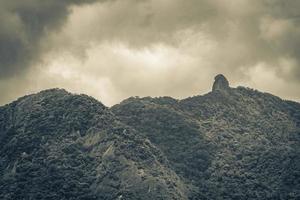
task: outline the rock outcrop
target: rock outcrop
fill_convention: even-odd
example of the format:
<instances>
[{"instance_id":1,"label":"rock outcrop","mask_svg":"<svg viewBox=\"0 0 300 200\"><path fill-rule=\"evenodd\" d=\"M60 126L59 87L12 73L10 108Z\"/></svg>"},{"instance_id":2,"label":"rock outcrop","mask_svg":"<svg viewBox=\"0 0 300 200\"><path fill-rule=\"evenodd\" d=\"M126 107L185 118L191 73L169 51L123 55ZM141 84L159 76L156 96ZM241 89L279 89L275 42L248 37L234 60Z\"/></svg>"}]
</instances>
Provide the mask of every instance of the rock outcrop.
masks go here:
<instances>
[{"instance_id":1,"label":"rock outcrop","mask_svg":"<svg viewBox=\"0 0 300 200\"><path fill-rule=\"evenodd\" d=\"M221 74L220 74L216 76L215 79L213 86L212 91L228 91L226 90L230 89L228 80L227 80L225 76Z\"/></svg>"}]
</instances>

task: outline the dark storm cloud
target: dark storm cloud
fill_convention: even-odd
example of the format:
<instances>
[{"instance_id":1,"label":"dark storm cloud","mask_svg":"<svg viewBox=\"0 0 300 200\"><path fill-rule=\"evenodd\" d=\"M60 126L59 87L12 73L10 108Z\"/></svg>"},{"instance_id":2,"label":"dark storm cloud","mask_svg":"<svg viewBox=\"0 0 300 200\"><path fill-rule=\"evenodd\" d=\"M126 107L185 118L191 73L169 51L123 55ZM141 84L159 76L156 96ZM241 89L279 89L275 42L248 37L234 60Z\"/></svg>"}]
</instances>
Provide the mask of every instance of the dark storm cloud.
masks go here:
<instances>
[{"instance_id":1,"label":"dark storm cloud","mask_svg":"<svg viewBox=\"0 0 300 200\"><path fill-rule=\"evenodd\" d=\"M260 62L270 63L283 76L296 80L300 72L299 65L300 45L300 22L299 17L300 1L290 0L244 0L236 1L230 0L226 1L222 0L168 0L164 1L150 0L119 0L100 3L90 10L93 14L90 20L78 25L78 32L84 32L80 39L85 40L118 40L138 48L142 48L157 43L165 43L171 45L178 44L178 32L190 29L205 32L209 38L218 43L220 51L214 52L216 57L223 62L215 63L221 69L234 69L238 70L242 67L248 67ZM44 1L36 0L10 1L0 0L0 67L1 71L0 77L10 76L25 69L38 59L43 52L41 46L43 42L43 47L47 47L47 40L43 41L48 34L61 28L70 12L70 5L92 2L95 0L58 0ZM287 73L281 73L282 69L278 64L278 58L293 59L297 64ZM85 27L85 23L91 26Z\"/></svg>"},{"instance_id":2,"label":"dark storm cloud","mask_svg":"<svg viewBox=\"0 0 300 200\"><path fill-rule=\"evenodd\" d=\"M40 48L40 41L50 32L60 28L69 14L69 8L71 5L75 5L83 3L89 3L94 1L92 0L20 0L1 0L0 3L0 78L4 78L21 72L29 67L31 63L39 58L42 51Z\"/></svg>"},{"instance_id":3,"label":"dark storm cloud","mask_svg":"<svg viewBox=\"0 0 300 200\"><path fill-rule=\"evenodd\" d=\"M156 96L169 95L179 98L208 91L215 74L224 73L233 85L241 84L276 94L284 98L300 99L299 87L300 83L300 1L294 0L116 0L98 1L97 3L80 5L91 1L79 0L75 1L67 0L0 0L0 94L0 102L5 102L23 94L22 91L30 92L50 87L62 87L96 96L101 100L105 99L110 105L132 95ZM43 61L37 66L39 60Z\"/></svg>"},{"instance_id":4,"label":"dark storm cloud","mask_svg":"<svg viewBox=\"0 0 300 200\"><path fill-rule=\"evenodd\" d=\"M278 74L284 78L294 81L299 81L300 67L299 69L300 53L300 34L299 17L300 1L292 0L241 0L237 1L233 0L168 0L164 1L152 0L137 1L135 0L124 0L122 1L116 1L98 5L85 12L95 13L87 17L83 24L88 24L85 28L76 32L82 33L79 37L95 40L114 40L126 42L134 48L142 48L158 43L164 43L168 45L177 45L188 36L177 37L180 31L191 30L204 32L209 39L214 40L219 46L218 50L212 53L219 62L215 62L216 67L225 71L232 71L241 72L245 68L250 67L260 62L266 62L276 70ZM288 59L296 63L292 67L289 72L282 73L283 70L280 64L280 58Z\"/></svg>"}]
</instances>

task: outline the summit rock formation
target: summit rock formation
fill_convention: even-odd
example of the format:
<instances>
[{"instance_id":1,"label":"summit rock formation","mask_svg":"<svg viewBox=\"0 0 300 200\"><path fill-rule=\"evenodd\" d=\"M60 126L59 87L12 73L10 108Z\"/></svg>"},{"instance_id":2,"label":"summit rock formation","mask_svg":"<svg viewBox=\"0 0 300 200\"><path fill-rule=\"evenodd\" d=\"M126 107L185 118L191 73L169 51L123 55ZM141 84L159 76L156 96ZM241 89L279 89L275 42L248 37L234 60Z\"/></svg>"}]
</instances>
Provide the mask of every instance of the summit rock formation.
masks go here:
<instances>
[{"instance_id":1,"label":"summit rock formation","mask_svg":"<svg viewBox=\"0 0 300 200\"><path fill-rule=\"evenodd\" d=\"M227 80L225 76L221 74L217 75L215 78L215 82L214 80L212 91L228 91L226 90L230 89L228 80Z\"/></svg>"},{"instance_id":2,"label":"summit rock formation","mask_svg":"<svg viewBox=\"0 0 300 200\"><path fill-rule=\"evenodd\" d=\"M132 97L110 108L90 96L73 94L61 89L53 89L22 97L15 101L0 108L0 199L7 200L27 199L96 200L177 199L206 200L210 199L229 200L247 199L252 200L300 199L300 103L284 100L270 94L243 87L231 88L223 74L215 77L213 92L180 100L169 97Z\"/></svg>"}]
</instances>

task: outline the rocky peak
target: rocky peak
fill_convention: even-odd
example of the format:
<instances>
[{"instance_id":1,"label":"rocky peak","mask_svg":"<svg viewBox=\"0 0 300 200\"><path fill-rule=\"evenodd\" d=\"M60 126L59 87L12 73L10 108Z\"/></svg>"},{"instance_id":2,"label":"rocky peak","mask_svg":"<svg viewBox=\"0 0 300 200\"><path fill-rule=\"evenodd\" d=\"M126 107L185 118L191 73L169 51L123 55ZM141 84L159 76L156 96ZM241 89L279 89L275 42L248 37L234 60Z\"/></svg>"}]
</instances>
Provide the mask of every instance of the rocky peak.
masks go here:
<instances>
[{"instance_id":1,"label":"rocky peak","mask_svg":"<svg viewBox=\"0 0 300 200\"><path fill-rule=\"evenodd\" d=\"M229 83L225 76L221 74L218 74L215 78L215 80L213 86L212 91L227 91L230 87L229 88Z\"/></svg>"}]
</instances>

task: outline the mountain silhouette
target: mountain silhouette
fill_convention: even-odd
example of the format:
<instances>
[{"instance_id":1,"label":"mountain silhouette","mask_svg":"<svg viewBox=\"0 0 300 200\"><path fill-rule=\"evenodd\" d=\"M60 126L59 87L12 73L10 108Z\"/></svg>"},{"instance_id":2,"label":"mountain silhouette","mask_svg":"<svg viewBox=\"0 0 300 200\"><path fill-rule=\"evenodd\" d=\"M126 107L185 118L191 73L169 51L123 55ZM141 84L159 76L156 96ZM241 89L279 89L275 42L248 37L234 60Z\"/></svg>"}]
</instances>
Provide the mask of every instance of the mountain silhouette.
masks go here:
<instances>
[{"instance_id":1,"label":"mountain silhouette","mask_svg":"<svg viewBox=\"0 0 300 200\"><path fill-rule=\"evenodd\" d=\"M212 91L206 94L180 100L169 97L132 97L110 108L89 96L72 94L62 89L52 89L22 97L15 101L0 108L0 199L95 199L204 199L300 199L300 103L281 99L273 95L244 87L232 88L224 75L216 75Z\"/></svg>"}]
</instances>

